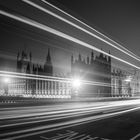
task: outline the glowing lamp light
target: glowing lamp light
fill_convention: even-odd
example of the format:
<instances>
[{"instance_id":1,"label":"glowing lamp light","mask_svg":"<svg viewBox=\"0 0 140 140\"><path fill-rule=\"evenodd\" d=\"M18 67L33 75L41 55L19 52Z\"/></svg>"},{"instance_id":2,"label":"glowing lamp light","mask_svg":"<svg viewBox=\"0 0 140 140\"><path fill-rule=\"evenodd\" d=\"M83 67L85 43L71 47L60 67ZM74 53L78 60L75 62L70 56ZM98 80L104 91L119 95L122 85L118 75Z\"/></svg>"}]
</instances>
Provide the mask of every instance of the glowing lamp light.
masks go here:
<instances>
[{"instance_id":1,"label":"glowing lamp light","mask_svg":"<svg viewBox=\"0 0 140 140\"><path fill-rule=\"evenodd\" d=\"M81 82L80 79L73 79L72 84L74 88L79 88L81 86Z\"/></svg>"},{"instance_id":2,"label":"glowing lamp light","mask_svg":"<svg viewBox=\"0 0 140 140\"><path fill-rule=\"evenodd\" d=\"M10 82L10 78L8 77L4 77L3 81L5 82L3 83L9 83Z\"/></svg>"},{"instance_id":3,"label":"glowing lamp light","mask_svg":"<svg viewBox=\"0 0 140 140\"><path fill-rule=\"evenodd\" d=\"M131 82L131 79L127 79L124 81L128 82Z\"/></svg>"},{"instance_id":4,"label":"glowing lamp light","mask_svg":"<svg viewBox=\"0 0 140 140\"><path fill-rule=\"evenodd\" d=\"M124 80L127 82L131 82L132 78L130 75L129 77Z\"/></svg>"}]
</instances>

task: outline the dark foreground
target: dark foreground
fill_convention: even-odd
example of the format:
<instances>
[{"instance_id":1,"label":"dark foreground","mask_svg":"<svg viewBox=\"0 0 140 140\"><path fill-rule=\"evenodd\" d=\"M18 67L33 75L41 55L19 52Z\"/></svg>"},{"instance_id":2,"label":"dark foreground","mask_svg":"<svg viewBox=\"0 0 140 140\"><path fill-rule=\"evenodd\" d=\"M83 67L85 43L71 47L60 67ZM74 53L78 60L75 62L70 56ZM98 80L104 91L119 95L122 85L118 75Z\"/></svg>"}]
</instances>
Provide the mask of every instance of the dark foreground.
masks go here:
<instances>
[{"instance_id":1,"label":"dark foreground","mask_svg":"<svg viewBox=\"0 0 140 140\"><path fill-rule=\"evenodd\" d=\"M115 117L101 120L90 123L80 125L63 129L54 131L52 132L48 132L41 134L33 136L26 138L26 140L46 140L44 139L51 140L93 140L140 140L140 110L137 111L125 114Z\"/></svg>"},{"instance_id":2,"label":"dark foreground","mask_svg":"<svg viewBox=\"0 0 140 140\"><path fill-rule=\"evenodd\" d=\"M16 103L14 107L4 107L0 108L0 139L5 140L13 140L17 139L22 140L78 140L140 140L140 99L132 99L134 100L116 101L102 101L98 102L98 101L94 102L94 101L87 102L79 101L64 103L44 105L23 106L19 106Z\"/></svg>"}]
</instances>

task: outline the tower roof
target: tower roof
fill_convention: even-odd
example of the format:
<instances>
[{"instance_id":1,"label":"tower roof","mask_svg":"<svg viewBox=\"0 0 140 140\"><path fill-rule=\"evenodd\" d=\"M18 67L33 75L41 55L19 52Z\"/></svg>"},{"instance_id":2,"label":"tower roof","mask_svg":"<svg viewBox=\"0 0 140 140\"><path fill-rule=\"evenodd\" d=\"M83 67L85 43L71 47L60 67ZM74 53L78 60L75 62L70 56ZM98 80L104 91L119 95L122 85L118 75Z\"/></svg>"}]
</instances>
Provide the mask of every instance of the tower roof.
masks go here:
<instances>
[{"instance_id":1,"label":"tower roof","mask_svg":"<svg viewBox=\"0 0 140 140\"><path fill-rule=\"evenodd\" d=\"M46 62L51 62L50 49L49 47L48 49L48 53L46 58Z\"/></svg>"}]
</instances>

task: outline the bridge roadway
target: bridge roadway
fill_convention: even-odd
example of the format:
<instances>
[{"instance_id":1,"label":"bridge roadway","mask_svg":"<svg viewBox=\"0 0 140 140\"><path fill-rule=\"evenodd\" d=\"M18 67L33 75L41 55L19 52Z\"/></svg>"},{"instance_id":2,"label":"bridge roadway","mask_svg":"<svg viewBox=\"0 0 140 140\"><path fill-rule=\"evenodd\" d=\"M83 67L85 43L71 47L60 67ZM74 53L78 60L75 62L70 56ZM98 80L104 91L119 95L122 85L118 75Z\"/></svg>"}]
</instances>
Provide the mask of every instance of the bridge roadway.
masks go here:
<instances>
[{"instance_id":1,"label":"bridge roadway","mask_svg":"<svg viewBox=\"0 0 140 140\"><path fill-rule=\"evenodd\" d=\"M132 99L134 100L106 101L108 102L101 101L91 102L91 100L86 102L82 101L71 102L58 104L50 105L24 106L16 107L4 107L0 108L0 139L8 139L12 140L17 139L46 139L50 137L50 139L55 139L52 137L56 135L57 139L64 139L64 137L71 139L76 139L76 137L83 137L83 139L100 139L106 138L110 139L111 137L111 132L114 133L114 130L119 128L118 126L114 128L116 124L120 125L123 127L120 122L124 119L124 123L127 125L125 121L129 121L130 125L130 119L127 120L127 115L133 117L134 117L132 111L137 113L140 108L140 99ZM134 137L138 131L134 131L130 137ZM129 137L126 137L128 133L127 132L125 137L122 137L123 140ZM119 137L117 132L118 135L114 134L112 137L115 136ZM58 137L58 133L62 133ZM121 120L121 116L124 118ZM122 135L122 132L118 132L121 134ZM137 117L137 121L138 119L140 117ZM130 127L134 124L133 124L128 127ZM132 129L136 129L135 127ZM119 140L122 138L117 139ZM111 126L112 123L112 128Z\"/></svg>"}]
</instances>

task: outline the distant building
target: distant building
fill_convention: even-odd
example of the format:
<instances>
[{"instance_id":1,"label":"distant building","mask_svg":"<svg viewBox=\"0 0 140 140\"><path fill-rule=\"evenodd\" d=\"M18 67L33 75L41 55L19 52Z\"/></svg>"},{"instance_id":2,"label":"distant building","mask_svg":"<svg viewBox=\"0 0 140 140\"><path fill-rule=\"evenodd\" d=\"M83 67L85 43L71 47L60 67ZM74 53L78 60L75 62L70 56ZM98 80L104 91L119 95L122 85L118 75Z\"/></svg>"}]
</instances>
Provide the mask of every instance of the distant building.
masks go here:
<instances>
[{"instance_id":1,"label":"distant building","mask_svg":"<svg viewBox=\"0 0 140 140\"><path fill-rule=\"evenodd\" d=\"M116 97L121 96L126 97L130 96L128 97L135 96L139 96L140 91L139 86L139 73L133 73L133 74L124 70L118 69L113 68L112 70L111 79L111 88L112 86L111 90L112 88L111 92L112 94L110 95L114 97L118 96Z\"/></svg>"},{"instance_id":2,"label":"distant building","mask_svg":"<svg viewBox=\"0 0 140 140\"><path fill-rule=\"evenodd\" d=\"M10 83L9 83L7 88L6 91L10 96L32 97L37 98L71 98L71 84L68 82L62 80L60 81L56 80L50 76L53 76L53 66L50 53L50 49L48 49L48 52L46 58L45 64L42 66L38 64L34 64L32 61L32 56L31 51L28 55L23 51L17 55L17 72L26 74L27 78L16 78ZM32 79L32 77L28 79L28 74L33 74L37 75L33 77L36 79ZM64 75L59 75L59 77L63 77L64 79ZM42 75L43 77L43 78L41 77Z\"/></svg>"},{"instance_id":3,"label":"distant building","mask_svg":"<svg viewBox=\"0 0 140 140\"><path fill-rule=\"evenodd\" d=\"M46 60L44 66L42 66L38 64L34 64L32 61L32 53L30 52L28 56L26 52L25 54L25 51L22 51L20 55L20 53L18 53L17 58L17 71L22 73L35 74L41 74L51 76L53 75L53 67L51 59L50 50L51 49L48 49L48 53L46 57Z\"/></svg>"},{"instance_id":4,"label":"distant building","mask_svg":"<svg viewBox=\"0 0 140 140\"><path fill-rule=\"evenodd\" d=\"M111 63L111 56L106 56L101 53L95 56L92 50L90 57L83 58L81 54L79 54L77 60L72 54L71 59L71 72L68 74L61 73L61 74L54 75L53 70L53 65L51 57L50 49L48 49L46 59L44 65L35 64L32 60L32 53L27 54L25 51L17 54L17 72L26 74L26 78L13 78L11 82L6 85L2 84L0 88L1 95L12 96L32 97L37 98L70 98L74 96L72 84L70 81L64 80L66 78L79 78L83 80L82 85L79 89L79 93L78 96L83 97L109 97L128 96L132 96L132 93L138 94L140 92L138 91L139 83L137 82L127 81L127 79L131 74L125 71L112 68ZM138 80L137 75L135 75L133 79ZM27 74L33 74L33 77L29 75ZM51 78L55 76L57 78Z\"/></svg>"},{"instance_id":5,"label":"distant building","mask_svg":"<svg viewBox=\"0 0 140 140\"><path fill-rule=\"evenodd\" d=\"M112 89L111 96L115 97L124 96L131 96L131 90L130 81L126 81L127 77L129 76L128 73L119 69L120 70L116 69L114 69L112 70L111 79Z\"/></svg>"},{"instance_id":6,"label":"distant building","mask_svg":"<svg viewBox=\"0 0 140 140\"><path fill-rule=\"evenodd\" d=\"M92 50L91 55L91 56L86 58L82 58L81 54L79 54L78 59L74 59L73 55L72 57L71 55L71 72L73 77L77 76L81 78L80 79L91 82L91 84L84 84L81 89L81 95L79 96L102 97L107 97L111 95L111 58L109 55L108 57L103 55L104 54L100 53L99 56L94 56L94 52Z\"/></svg>"}]
</instances>

